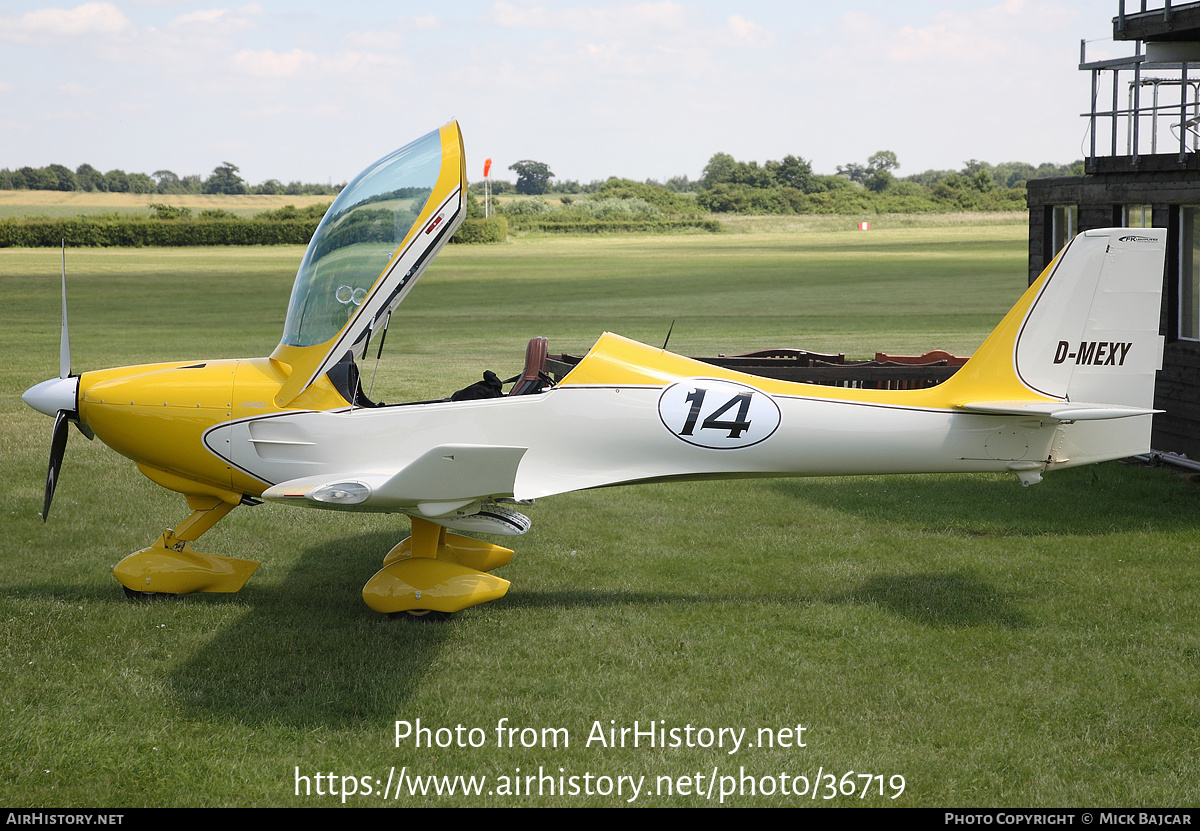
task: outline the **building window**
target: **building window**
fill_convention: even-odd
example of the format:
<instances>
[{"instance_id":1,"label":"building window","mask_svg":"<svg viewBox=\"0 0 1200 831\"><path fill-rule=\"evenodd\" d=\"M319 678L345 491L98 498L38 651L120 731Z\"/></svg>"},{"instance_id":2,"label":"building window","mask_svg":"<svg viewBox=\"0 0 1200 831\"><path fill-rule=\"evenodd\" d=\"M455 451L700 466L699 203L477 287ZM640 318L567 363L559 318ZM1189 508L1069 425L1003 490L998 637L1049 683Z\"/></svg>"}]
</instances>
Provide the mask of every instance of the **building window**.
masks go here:
<instances>
[{"instance_id":1,"label":"building window","mask_svg":"<svg viewBox=\"0 0 1200 831\"><path fill-rule=\"evenodd\" d=\"M1077 233L1078 219L1078 209L1076 205L1057 205L1053 207L1052 226L1053 249L1051 254L1056 256Z\"/></svg>"},{"instance_id":2,"label":"building window","mask_svg":"<svg viewBox=\"0 0 1200 831\"><path fill-rule=\"evenodd\" d=\"M1122 205L1123 214L1122 219L1122 227L1137 228L1149 228L1153 227L1152 220L1152 206L1147 204Z\"/></svg>"},{"instance_id":3,"label":"building window","mask_svg":"<svg viewBox=\"0 0 1200 831\"><path fill-rule=\"evenodd\" d=\"M1200 206L1183 206L1180 211L1181 223L1179 262L1179 338L1189 340L1200 340Z\"/></svg>"}]
</instances>

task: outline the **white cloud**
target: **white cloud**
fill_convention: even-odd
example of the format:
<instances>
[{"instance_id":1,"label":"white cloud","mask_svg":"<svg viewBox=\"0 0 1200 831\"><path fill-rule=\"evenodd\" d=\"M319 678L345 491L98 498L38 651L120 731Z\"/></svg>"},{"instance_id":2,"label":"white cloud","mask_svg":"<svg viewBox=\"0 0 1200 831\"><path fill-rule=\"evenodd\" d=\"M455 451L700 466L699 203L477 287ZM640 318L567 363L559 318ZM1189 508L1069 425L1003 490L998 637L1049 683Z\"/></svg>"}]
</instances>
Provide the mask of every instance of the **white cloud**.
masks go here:
<instances>
[{"instance_id":1,"label":"white cloud","mask_svg":"<svg viewBox=\"0 0 1200 831\"><path fill-rule=\"evenodd\" d=\"M182 15L169 23L168 28L175 30L200 29L230 35L259 28L254 18L262 16L262 9L256 5L243 7L234 13L222 8L201 10Z\"/></svg>"},{"instance_id":2,"label":"white cloud","mask_svg":"<svg viewBox=\"0 0 1200 831\"><path fill-rule=\"evenodd\" d=\"M60 122L72 125L83 121L87 121L94 118L94 114L89 112L73 109L61 109L57 110L50 110L39 112L36 117L39 121L46 122Z\"/></svg>"},{"instance_id":3,"label":"white cloud","mask_svg":"<svg viewBox=\"0 0 1200 831\"><path fill-rule=\"evenodd\" d=\"M129 20L113 4L96 2L83 4L72 9L48 8L26 12L18 17L0 15L0 39L18 43L53 40L66 36L119 34L130 26Z\"/></svg>"},{"instance_id":4,"label":"white cloud","mask_svg":"<svg viewBox=\"0 0 1200 831\"><path fill-rule=\"evenodd\" d=\"M929 22L917 25L901 25L860 12L846 12L839 21L842 35L857 42L860 52L877 51L897 62L918 62L940 61L991 64L1038 49L1039 35L1044 32L1060 31L1078 16L1074 11L1056 2L1042 2L1035 9L1025 0L1006 0L998 5L964 11L954 8L937 12Z\"/></svg>"},{"instance_id":5,"label":"white cloud","mask_svg":"<svg viewBox=\"0 0 1200 831\"><path fill-rule=\"evenodd\" d=\"M317 63L317 57L313 53L297 49L282 54L269 49L260 50L242 49L233 56L234 65L253 75L281 78L295 76L305 69Z\"/></svg>"},{"instance_id":6,"label":"white cloud","mask_svg":"<svg viewBox=\"0 0 1200 831\"><path fill-rule=\"evenodd\" d=\"M356 31L345 36L344 43L351 47L362 50L385 52L391 52L405 42L405 33L412 31L430 31L439 28L439 20L431 14L422 16L399 19L394 26L366 31Z\"/></svg>"},{"instance_id":7,"label":"white cloud","mask_svg":"<svg viewBox=\"0 0 1200 831\"><path fill-rule=\"evenodd\" d=\"M347 76L346 80L352 82L357 86L366 84L376 70L394 70L408 65L407 61L400 57L369 52L347 51L323 57L321 64L322 70L332 76ZM391 77L385 73L374 79L385 87L391 85Z\"/></svg>"},{"instance_id":8,"label":"white cloud","mask_svg":"<svg viewBox=\"0 0 1200 831\"><path fill-rule=\"evenodd\" d=\"M175 19L170 25L173 27L185 26L192 23L214 23L219 21L228 14L228 9L208 9L185 14Z\"/></svg>"},{"instance_id":9,"label":"white cloud","mask_svg":"<svg viewBox=\"0 0 1200 831\"><path fill-rule=\"evenodd\" d=\"M629 36L634 33L648 34L658 31L683 29L686 22L686 9L682 4L665 0L661 2L567 8L553 8L546 5L534 5L521 7L503 0L497 0L487 18L488 22L503 28L564 30L594 37Z\"/></svg>"},{"instance_id":10,"label":"white cloud","mask_svg":"<svg viewBox=\"0 0 1200 831\"><path fill-rule=\"evenodd\" d=\"M739 45L754 48L769 48L774 46L776 39L774 33L767 28L748 20L738 15L733 15L728 20L726 24L727 29L732 32Z\"/></svg>"},{"instance_id":11,"label":"white cloud","mask_svg":"<svg viewBox=\"0 0 1200 831\"><path fill-rule=\"evenodd\" d=\"M396 48L404 42L402 33L395 30L374 30L376 31L354 32L345 37L343 43L347 46L354 49L372 51L377 50L382 51Z\"/></svg>"}]
</instances>

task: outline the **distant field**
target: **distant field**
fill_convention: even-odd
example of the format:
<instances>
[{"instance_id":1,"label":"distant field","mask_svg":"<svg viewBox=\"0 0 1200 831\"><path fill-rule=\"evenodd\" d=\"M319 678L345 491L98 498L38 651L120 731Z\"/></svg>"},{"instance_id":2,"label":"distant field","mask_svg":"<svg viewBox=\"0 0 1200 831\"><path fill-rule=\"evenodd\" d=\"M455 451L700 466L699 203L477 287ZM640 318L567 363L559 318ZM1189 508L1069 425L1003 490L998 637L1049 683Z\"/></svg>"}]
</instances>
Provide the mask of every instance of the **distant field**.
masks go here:
<instances>
[{"instance_id":1,"label":"distant field","mask_svg":"<svg viewBox=\"0 0 1200 831\"><path fill-rule=\"evenodd\" d=\"M816 231L851 231L866 233L905 228L992 228L996 226L1021 226L1015 232L1023 236L1027 233L1028 216L1027 212L954 212L950 213L909 213L905 214L815 215L746 216L727 214L713 215L721 220L725 230L740 232L794 233ZM870 230L863 232L859 231L858 224L864 221L870 223Z\"/></svg>"},{"instance_id":2,"label":"distant field","mask_svg":"<svg viewBox=\"0 0 1200 831\"><path fill-rule=\"evenodd\" d=\"M119 213L149 215L151 202L190 208L195 213L207 209L220 209L245 217L291 204L298 208L332 202L335 196L239 195L179 195L131 194L42 191L0 191L0 219L31 216L66 217L115 212ZM913 228L1021 226L1023 233L1029 219L1025 212L962 212L929 214L746 216L727 214L713 215L727 231L742 233L749 232L784 233L819 231L857 230L859 221L870 221L873 230ZM555 205L561 202L561 194L550 194L543 198ZM515 199L529 198L507 195L494 198L501 203ZM583 198L573 194L572 199Z\"/></svg>"},{"instance_id":3,"label":"distant field","mask_svg":"<svg viewBox=\"0 0 1200 831\"><path fill-rule=\"evenodd\" d=\"M335 196L237 195L178 195L35 191L0 191L0 218L31 216L65 217L112 212L149 215L151 202L189 208L195 212L207 209L222 209L241 216L249 216L267 210L272 210L290 204L298 208L310 205L332 202Z\"/></svg>"},{"instance_id":4,"label":"distant field","mask_svg":"<svg viewBox=\"0 0 1200 831\"><path fill-rule=\"evenodd\" d=\"M52 421L21 404L22 390L57 373L60 308L57 250L0 249L0 445L6 472L0 483L0 707L0 803L32 808L247 805L312 807L341 805L339 796L296 795L298 776L378 776L372 796L347 796L348 806L703 806L730 782L743 791L724 800L730 806L1195 807L1200 768L1200 487L1173 471L1115 464L1056 472L1031 489L1000 475L706 481L606 488L537 501L528 535L500 540L518 553L499 573L514 583L508 595L436 626L384 619L364 607L360 588L409 528L404 516L352 515L268 505L236 509L201 540L198 549L263 561L242 592L133 604L110 576L113 564L185 516L184 498L150 484L129 461L72 429L50 522L39 518ZM493 370L505 378L519 371L528 337L547 335L552 352L585 350L605 328L658 346L674 320L670 349L691 355L788 345L860 355L936 348L970 354L1026 287L1026 229L1018 223L816 231L785 219L725 234L516 240L500 245L447 247L393 318L373 395L391 402L441 397ZM89 250L67 251L72 356L75 372L137 362L267 355L277 342L301 247ZM602 747L589 734L639 726L746 729L750 747ZM479 795L410 795L384 803L378 793L391 774L487 776ZM484 747L395 745L395 720L419 720L425 728L480 728ZM640 796L547 792L540 770L550 777L646 776ZM569 746L496 747L498 726L568 731ZM501 795L502 778L530 775L533 794ZM758 744L802 724L805 747ZM729 777L706 801L707 776Z\"/></svg>"}]
</instances>

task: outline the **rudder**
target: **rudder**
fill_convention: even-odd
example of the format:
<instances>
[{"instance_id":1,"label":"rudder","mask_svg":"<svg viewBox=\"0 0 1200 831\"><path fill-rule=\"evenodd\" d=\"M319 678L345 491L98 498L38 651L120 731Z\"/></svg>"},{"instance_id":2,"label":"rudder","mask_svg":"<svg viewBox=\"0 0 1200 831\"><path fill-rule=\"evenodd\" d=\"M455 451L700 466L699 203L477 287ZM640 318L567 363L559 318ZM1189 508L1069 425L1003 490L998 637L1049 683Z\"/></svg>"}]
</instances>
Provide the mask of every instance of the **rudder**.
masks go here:
<instances>
[{"instance_id":1,"label":"rudder","mask_svg":"<svg viewBox=\"0 0 1200 831\"><path fill-rule=\"evenodd\" d=\"M1115 228L1086 231L1076 237L1054 265L1017 334L1013 354L1014 370L1023 384L1040 395L1071 401L1148 408L1153 406L1155 373L1161 366L1163 340L1159 333L1162 282L1167 230Z\"/></svg>"},{"instance_id":2,"label":"rudder","mask_svg":"<svg viewBox=\"0 0 1200 831\"><path fill-rule=\"evenodd\" d=\"M1088 230L1075 238L1033 284L966 365L945 384L956 406L966 411L1024 418L1058 424L1045 466L1068 467L1144 453L1150 449L1155 375L1161 364L1163 341L1159 329L1166 229L1113 229Z\"/></svg>"}]
</instances>

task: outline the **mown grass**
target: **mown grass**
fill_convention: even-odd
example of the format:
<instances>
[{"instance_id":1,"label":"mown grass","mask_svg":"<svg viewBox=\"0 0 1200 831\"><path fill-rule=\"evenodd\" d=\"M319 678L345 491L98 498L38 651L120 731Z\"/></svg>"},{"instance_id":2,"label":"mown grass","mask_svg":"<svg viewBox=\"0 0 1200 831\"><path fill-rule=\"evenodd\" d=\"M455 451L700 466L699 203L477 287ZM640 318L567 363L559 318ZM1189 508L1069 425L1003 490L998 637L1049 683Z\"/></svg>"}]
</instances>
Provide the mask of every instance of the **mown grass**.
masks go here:
<instances>
[{"instance_id":1,"label":"mown grass","mask_svg":"<svg viewBox=\"0 0 1200 831\"><path fill-rule=\"evenodd\" d=\"M235 511L202 539L204 549L264 562L242 593L128 603L108 570L186 513L182 499L141 479L130 462L73 432L50 522L38 518L51 422L21 405L19 392L57 371L58 252L0 251L0 343L10 357L0 368L0 445L7 471L0 488L4 556L0 560L0 703L7 718L0 764L0 800L17 806L340 805L338 797L295 797L295 773L386 777L392 765L411 774L520 775L609 775L682 776L876 773L906 777L901 798L734 796L731 805L1086 806L1193 805L1200 770L1197 487L1173 472L1113 464L1055 474L1029 490L1002 476L880 477L712 482L618 488L554 497L529 509L535 524L502 574L515 584L507 597L431 626L381 619L361 603L360 588L408 526L403 517L351 516L265 506ZM520 241L501 246L447 248L395 317L374 393L388 400L445 395L489 369L515 374L528 336L547 334L553 351L583 351L603 328L658 344L674 318L671 349L697 355L785 344L857 354L938 347L970 353L1025 285L1022 227L954 228ZM158 360L263 355L275 345L300 249L68 251L74 369ZM584 744L594 724L665 722L668 727L805 728L805 748L607 748ZM395 748L393 722L420 718L424 726L484 728L485 748ZM618 796L405 797L395 805L618 805ZM496 748L495 727L503 717L514 727L569 729L570 748ZM704 798L642 794L638 805L701 805ZM346 804L381 805L379 797L353 796Z\"/></svg>"}]
</instances>

